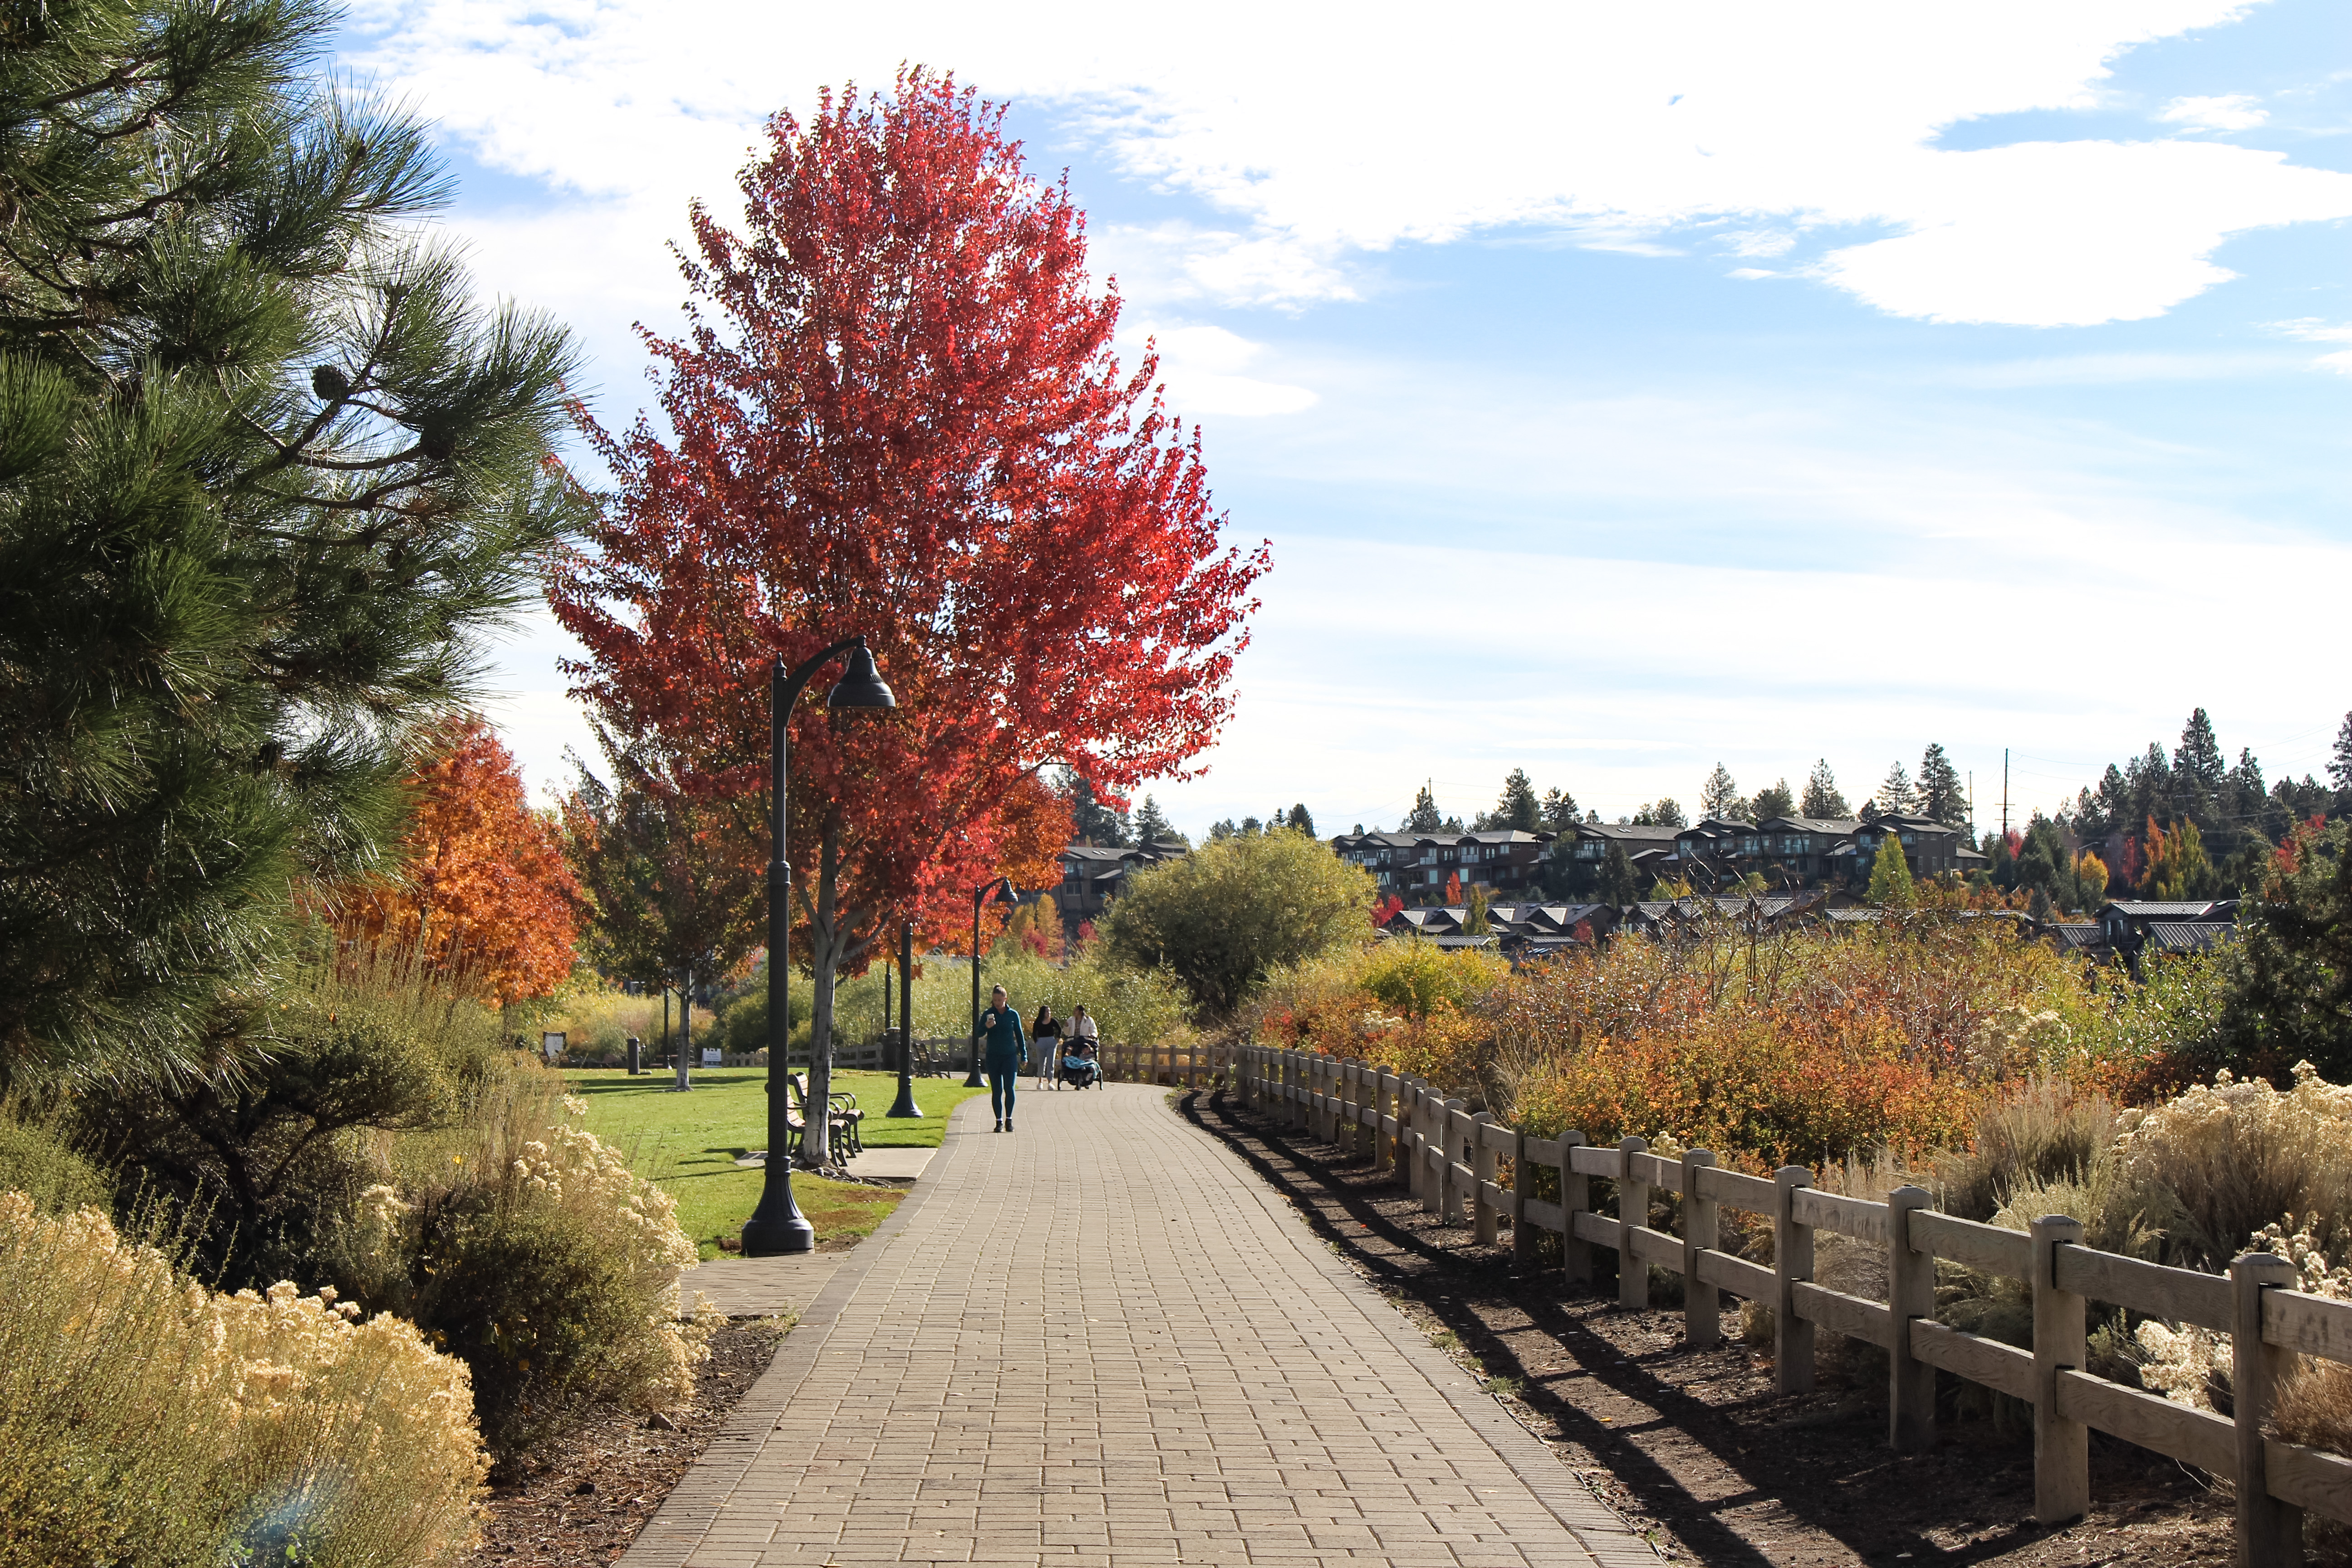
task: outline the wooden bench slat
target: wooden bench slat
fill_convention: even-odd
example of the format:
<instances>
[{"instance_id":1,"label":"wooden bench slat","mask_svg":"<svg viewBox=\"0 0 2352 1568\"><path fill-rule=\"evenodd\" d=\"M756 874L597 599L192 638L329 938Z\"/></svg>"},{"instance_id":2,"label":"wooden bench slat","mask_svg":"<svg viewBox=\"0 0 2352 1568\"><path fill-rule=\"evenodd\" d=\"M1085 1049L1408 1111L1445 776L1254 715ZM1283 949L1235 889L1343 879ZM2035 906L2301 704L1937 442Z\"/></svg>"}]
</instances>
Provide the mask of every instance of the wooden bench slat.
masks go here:
<instances>
[{"instance_id":1,"label":"wooden bench slat","mask_svg":"<svg viewBox=\"0 0 2352 1568\"><path fill-rule=\"evenodd\" d=\"M2070 1244L2057 1247L2054 1277L2059 1289L2108 1304L2179 1322L2192 1323L2228 1333L2233 1327L2232 1289L2228 1278L2158 1265Z\"/></svg>"},{"instance_id":2,"label":"wooden bench slat","mask_svg":"<svg viewBox=\"0 0 2352 1568\"><path fill-rule=\"evenodd\" d=\"M2235 1425L2229 1419L2069 1368L2057 1372L2056 1403L2061 1415L2221 1476L2234 1474L2236 1460Z\"/></svg>"},{"instance_id":3,"label":"wooden bench slat","mask_svg":"<svg viewBox=\"0 0 2352 1568\"><path fill-rule=\"evenodd\" d=\"M1910 1320L1911 1351L1916 1359L2029 1403L2034 1392L2034 1363L2031 1352L1923 1319Z\"/></svg>"},{"instance_id":4,"label":"wooden bench slat","mask_svg":"<svg viewBox=\"0 0 2352 1568\"><path fill-rule=\"evenodd\" d=\"M2026 1234L1922 1209L1912 1211L1909 1219L1911 1246L1983 1271L2018 1279L2028 1279L2032 1262L2032 1241Z\"/></svg>"},{"instance_id":5,"label":"wooden bench slat","mask_svg":"<svg viewBox=\"0 0 2352 1568\"><path fill-rule=\"evenodd\" d=\"M1776 1277L1773 1270L1713 1248L1700 1251L1696 1264L1700 1283L1728 1290L1749 1300L1769 1301L1776 1295Z\"/></svg>"},{"instance_id":6,"label":"wooden bench slat","mask_svg":"<svg viewBox=\"0 0 2352 1568\"><path fill-rule=\"evenodd\" d=\"M1887 1205L1882 1203L1840 1196L1809 1187L1795 1189L1791 1196L1793 1219L1799 1224L1832 1231L1884 1246L1887 1240L1886 1224Z\"/></svg>"},{"instance_id":7,"label":"wooden bench slat","mask_svg":"<svg viewBox=\"0 0 2352 1568\"><path fill-rule=\"evenodd\" d=\"M2264 1467L2268 1493L2281 1500L2342 1522L2352 1522L2352 1458L2273 1438L2264 1438Z\"/></svg>"},{"instance_id":8,"label":"wooden bench slat","mask_svg":"<svg viewBox=\"0 0 2352 1568\"><path fill-rule=\"evenodd\" d=\"M1831 1331L1886 1348L1892 1349L1892 1320L1889 1306L1800 1280L1790 1286L1790 1301L1798 1316Z\"/></svg>"}]
</instances>

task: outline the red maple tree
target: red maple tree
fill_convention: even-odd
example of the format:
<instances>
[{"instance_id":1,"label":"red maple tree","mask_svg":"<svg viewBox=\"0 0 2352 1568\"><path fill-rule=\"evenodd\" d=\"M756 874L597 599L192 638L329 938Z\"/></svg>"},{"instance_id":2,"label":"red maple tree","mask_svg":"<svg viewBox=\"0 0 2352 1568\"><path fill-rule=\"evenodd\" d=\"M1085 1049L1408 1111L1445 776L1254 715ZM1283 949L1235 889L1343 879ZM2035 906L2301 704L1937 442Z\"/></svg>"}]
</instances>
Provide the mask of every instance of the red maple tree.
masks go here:
<instances>
[{"instance_id":1,"label":"red maple tree","mask_svg":"<svg viewBox=\"0 0 2352 1568\"><path fill-rule=\"evenodd\" d=\"M470 714L446 724L409 781L416 805L397 852L401 865L393 876L352 891L341 900L345 936L413 950L432 970L502 1005L550 994L573 970L579 888L565 860L556 824L531 809L517 762L487 721Z\"/></svg>"},{"instance_id":2,"label":"red maple tree","mask_svg":"<svg viewBox=\"0 0 2352 1568\"><path fill-rule=\"evenodd\" d=\"M682 255L692 328L682 340L643 334L661 366L665 434L645 417L618 436L581 418L616 481L588 549L561 568L550 594L559 616L590 653L571 673L616 732L658 734L688 787L756 805L766 793L768 668L863 633L900 703L896 712L851 723L826 717L821 679L792 724L790 830L800 953L814 973L815 1097L824 1092L834 980L895 917L969 923L971 887L1035 852L1004 805L1042 765L1064 762L1105 793L1187 772L1230 710L1229 678L1267 553L1223 547L1197 437L1162 407L1153 351L1125 370L1112 351L1119 298L1088 279L1083 216L1062 186L1031 179L995 106L917 70L887 95L826 94L812 120L772 119L766 154L740 172L746 223L737 234L697 204L692 254ZM742 853L765 859L765 826L747 810Z\"/></svg>"}]
</instances>

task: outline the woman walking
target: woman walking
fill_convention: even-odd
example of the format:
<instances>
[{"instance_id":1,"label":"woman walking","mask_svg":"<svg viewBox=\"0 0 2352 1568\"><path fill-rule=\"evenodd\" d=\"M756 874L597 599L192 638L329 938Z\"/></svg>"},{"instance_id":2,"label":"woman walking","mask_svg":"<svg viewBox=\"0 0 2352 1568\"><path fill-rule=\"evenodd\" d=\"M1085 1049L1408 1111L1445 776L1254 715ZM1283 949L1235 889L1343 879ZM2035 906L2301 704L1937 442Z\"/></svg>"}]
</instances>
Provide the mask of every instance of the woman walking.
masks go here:
<instances>
[{"instance_id":1,"label":"woman walking","mask_svg":"<svg viewBox=\"0 0 2352 1568\"><path fill-rule=\"evenodd\" d=\"M1011 1131L1018 1073L1027 1065L1026 1039L1020 1013L1011 1007L1003 986L992 987L991 1006L980 1021L985 1043L985 1063L998 1133Z\"/></svg>"},{"instance_id":2,"label":"woman walking","mask_svg":"<svg viewBox=\"0 0 2352 1568\"><path fill-rule=\"evenodd\" d=\"M1039 1009L1029 1029L1037 1051L1037 1084L1041 1089L1046 1086L1055 1070L1060 1049L1060 1038L1066 1030L1063 1023L1055 1016L1049 1003L1044 1003Z\"/></svg>"}]
</instances>

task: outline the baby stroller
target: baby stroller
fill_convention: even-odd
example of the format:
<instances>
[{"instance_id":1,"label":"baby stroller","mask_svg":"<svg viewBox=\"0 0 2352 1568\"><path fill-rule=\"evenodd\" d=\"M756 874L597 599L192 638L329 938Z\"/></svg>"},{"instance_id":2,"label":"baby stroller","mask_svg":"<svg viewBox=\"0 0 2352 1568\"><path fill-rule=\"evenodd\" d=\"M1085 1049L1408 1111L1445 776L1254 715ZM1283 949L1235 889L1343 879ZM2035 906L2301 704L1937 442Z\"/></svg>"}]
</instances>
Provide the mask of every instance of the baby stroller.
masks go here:
<instances>
[{"instance_id":1,"label":"baby stroller","mask_svg":"<svg viewBox=\"0 0 2352 1568\"><path fill-rule=\"evenodd\" d=\"M1081 1089L1102 1082L1101 1068L1097 1058L1095 1043L1091 1040L1074 1040L1066 1042L1059 1062L1056 1078L1060 1084Z\"/></svg>"}]
</instances>

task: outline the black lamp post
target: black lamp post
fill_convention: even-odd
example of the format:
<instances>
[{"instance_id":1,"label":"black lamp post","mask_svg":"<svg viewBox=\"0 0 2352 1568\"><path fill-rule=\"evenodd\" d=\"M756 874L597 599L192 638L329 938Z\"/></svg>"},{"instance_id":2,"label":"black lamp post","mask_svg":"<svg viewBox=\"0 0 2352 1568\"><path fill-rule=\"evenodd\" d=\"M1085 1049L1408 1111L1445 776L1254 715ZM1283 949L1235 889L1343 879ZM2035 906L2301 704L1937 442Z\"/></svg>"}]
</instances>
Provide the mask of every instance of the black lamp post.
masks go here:
<instances>
[{"instance_id":1,"label":"black lamp post","mask_svg":"<svg viewBox=\"0 0 2352 1568\"><path fill-rule=\"evenodd\" d=\"M863 636L836 642L787 673L780 658L772 669L772 858L768 873L769 911L768 974L768 1147L761 1201L740 1231L745 1257L813 1251L814 1229L797 1209L789 1183L789 1098L782 1084L788 1046L789 901L791 873L786 857L788 721L799 697L817 671L845 651L850 655L844 676L826 696L828 708L852 712L895 709L895 697L880 678ZM810 1114L823 1115L824 1107L815 1105Z\"/></svg>"},{"instance_id":2,"label":"black lamp post","mask_svg":"<svg viewBox=\"0 0 2352 1568\"><path fill-rule=\"evenodd\" d=\"M922 1113L915 1102L911 1086L912 1037L911 1033L911 952L913 924L906 921L902 924L899 960L899 975L901 1024L899 1038L899 1079L896 1100L886 1115L891 1119L919 1118Z\"/></svg>"},{"instance_id":3,"label":"black lamp post","mask_svg":"<svg viewBox=\"0 0 2352 1568\"><path fill-rule=\"evenodd\" d=\"M1009 896L1013 889L1008 879L1000 877L976 887L973 891L971 988L971 1011L972 1027L968 1076L963 1087L973 1089L984 1087L981 1073L980 1035L980 917L983 903L1000 889Z\"/></svg>"}]
</instances>

